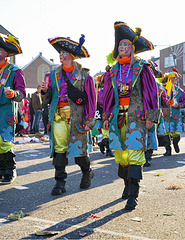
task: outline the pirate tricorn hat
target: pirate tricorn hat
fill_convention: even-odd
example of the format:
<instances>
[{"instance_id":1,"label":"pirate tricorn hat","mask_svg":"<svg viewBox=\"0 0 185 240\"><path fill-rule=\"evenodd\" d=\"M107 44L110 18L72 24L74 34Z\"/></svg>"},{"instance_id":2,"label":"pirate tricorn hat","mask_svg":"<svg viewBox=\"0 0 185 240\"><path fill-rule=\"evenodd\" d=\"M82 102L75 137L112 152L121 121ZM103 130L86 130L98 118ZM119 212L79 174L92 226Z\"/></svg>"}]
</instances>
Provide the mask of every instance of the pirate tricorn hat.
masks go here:
<instances>
[{"instance_id":1,"label":"pirate tricorn hat","mask_svg":"<svg viewBox=\"0 0 185 240\"><path fill-rule=\"evenodd\" d=\"M89 53L88 52L84 46L81 45L85 42L85 36L82 34L79 40L79 43L74 41L69 38L62 37L50 38L48 40L51 45L60 53L61 50L66 51L70 53L75 59L80 58L86 58L90 57Z\"/></svg>"},{"instance_id":2,"label":"pirate tricorn hat","mask_svg":"<svg viewBox=\"0 0 185 240\"><path fill-rule=\"evenodd\" d=\"M17 38L11 35L8 35L4 37L5 36L0 35L0 48L2 48L8 53L8 57L19 54L23 53L22 52L22 48L21 50L20 44Z\"/></svg>"},{"instance_id":3,"label":"pirate tricorn hat","mask_svg":"<svg viewBox=\"0 0 185 240\"><path fill-rule=\"evenodd\" d=\"M113 52L113 58L116 59L118 55L118 51L119 43L121 40L126 39L130 41L136 54L142 52L154 49L154 47L152 43L146 39L144 37L140 36L141 32L141 28L136 28L136 32L135 32L124 22L120 22L120 21L114 23L115 33L115 46Z\"/></svg>"}]
</instances>

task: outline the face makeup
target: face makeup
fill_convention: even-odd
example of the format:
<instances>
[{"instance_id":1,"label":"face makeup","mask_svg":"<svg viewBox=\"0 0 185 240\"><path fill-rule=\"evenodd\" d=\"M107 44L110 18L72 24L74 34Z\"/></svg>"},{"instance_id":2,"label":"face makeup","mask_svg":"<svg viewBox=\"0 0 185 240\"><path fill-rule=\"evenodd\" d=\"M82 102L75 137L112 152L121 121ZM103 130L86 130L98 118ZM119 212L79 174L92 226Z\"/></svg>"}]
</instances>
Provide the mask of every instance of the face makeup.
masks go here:
<instances>
[{"instance_id":1,"label":"face makeup","mask_svg":"<svg viewBox=\"0 0 185 240\"><path fill-rule=\"evenodd\" d=\"M67 62L72 60L72 56L67 52L65 51L61 51L60 54L60 62L63 63L67 61Z\"/></svg>"},{"instance_id":2,"label":"face makeup","mask_svg":"<svg viewBox=\"0 0 185 240\"><path fill-rule=\"evenodd\" d=\"M128 40L124 39L125 40L121 40L119 44L118 50L120 58L121 57L130 57L132 51L132 47L130 42Z\"/></svg>"},{"instance_id":3,"label":"face makeup","mask_svg":"<svg viewBox=\"0 0 185 240\"><path fill-rule=\"evenodd\" d=\"M7 57L8 53L2 48L0 48L0 59L3 59Z\"/></svg>"}]
</instances>

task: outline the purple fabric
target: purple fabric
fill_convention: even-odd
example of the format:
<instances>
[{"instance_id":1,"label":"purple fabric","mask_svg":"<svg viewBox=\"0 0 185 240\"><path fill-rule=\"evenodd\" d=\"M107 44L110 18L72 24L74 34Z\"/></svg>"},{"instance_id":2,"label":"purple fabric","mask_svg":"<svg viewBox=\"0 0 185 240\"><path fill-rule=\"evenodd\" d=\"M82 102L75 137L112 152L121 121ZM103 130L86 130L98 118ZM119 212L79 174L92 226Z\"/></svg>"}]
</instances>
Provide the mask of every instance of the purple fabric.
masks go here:
<instances>
[{"instance_id":1,"label":"purple fabric","mask_svg":"<svg viewBox=\"0 0 185 240\"><path fill-rule=\"evenodd\" d=\"M60 95L59 102L68 102L67 95L67 85L64 79L64 78L63 76L61 80L60 91ZM51 80L50 73L47 73L46 76L49 77L49 82L48 89L52 90L52 84ZM70 73L66 72L66 73L68 77L70 81L72 77L72 73ZM41 94L44 95L44 93L45 92L41 91Z\"/></svg>"},{"instance_id":2,"label":"purple fabric","mask_svg":"<svg viewBox=\"0 0 185 240\"><path fill-rule=\"evenodd\" d=\"M99 106L103 108L103 89L100 89L98 92L98 102Z\"/></svg>"},{"instance_id":3,"label":"purple fabric","mask_svg":"<svg viewBox=\"0 0 185 240\"><path fill-rule=\"evenodd\" d=\"M14 90L20 90L23 95L23 98L27 97L26 96L26 92L25 87L26 89L24 74L22 70L20 69L19 68L16 72L14 79L13 86L14 86Z\"/></svg>"},{"instance_id":4,"label":"purple fabric","mask_svg":"<svg viewBox=\"0 0 185 240\"><path fill-rule=\"evenodd\" d=\"M140 77L141 77L141 81L143 97L143 106L144 110L157 109L158 109L158 91L156 81L154 77L153 73L149 66L145 65L144 64ZM105 76L104 86L103 99L103 112L106 112L108 117L109 117L112 111L115 104L114 94L114 90L112 85L112 81L110 73ZM127 82L129 86L129 92L127 95L121 96L120 93L119 87L118 86L119 97L125 97L129 97L131 93L132 75L132 70L131 68ZM122 71L126 71L122 74L122 79L125 79L128 69L128 65L130 64L125 64L125 67L122 68ZM118 70L117 81L117 86L119 82L119 72Z\"/></svg>"},{"instance_id":5,"label":"purple fabric","mask_svg":"<svg viewBox=\"0 0 185 240\"><path fill-rule=\"evenodd\" d=\"M184 105L185 108L185 92L182 92L182 95L181 95L179 103Z\"/></svg>"},{"instance_id":6,"label":"purple fabric","mask_svg":"<svg viewBox=\"0 0 185 240\"><path fill-rule=\"evenodd\" d=\"M89 75L88 75L85 81L85 89L84 87L86 94L87 92L88 100L85 104L85 121L86 121L88 117L93 117L93 119L95 114L96 108L96 94L94 84L93 78Z\"/></svg>"},{"instance_id":7,"label":"purple fabric","mask_svg":"<svg viewBox=\"0 0 185 240\"><path fill-rule=\"evenodd\" d=\"M164 108L169 107L167 105L168 99L167 98L166 91L164 90L161 95L161 107Z\"/></svg>"},{"instance_id":8,"label":"purple fabric","mask_svg":"<svg viewBox=\"0 0 185 240\"><path fill-rule=\"evenodd\" d=\"M115 103L114 94L114 90L112 84L111 74L109 72L105 77L104 82L103 99L103 112L106 112L107 116L109 117L113 110Z\"/></svg>"},{"instance_id":9,"label":"purple fabric","mask_svg":"<svg viewBox=\"0 0 185 240\"><path fill-rule=\"evenodd\" d=\"M85 111L85 119L86 121L88 117L94 117L96 109L96 96L94 84L93 78L89 75L88 75L85 81L85 84L84 89L87 94L88 98L88 101L86 102L84 107ZM64 77L63 76L61 80L60 91L60 95L59 102L68 102L67 95L67 85L64 79ZM67 75L69 79L70 82L72 78L72 72L66 72ZM51 77L49 80L49 84L48 89L52 90L52 86ZM49 73L46 75L50 77L50 74ZM44 94L43 91L42 94Z\"/></svg>"},{"instance_id":10,"label":"purple fabric","mask_svg":"<svg viewBox=\"0 0 185 240\"><path fill-rule=\"evenodd\" d=\"M156 81L153 73L151 69L148 65L144 65L141 74L142 91L143 95L143 106L144 110L157 109L158 109L158 93Z\"/></svg>"}]
</instances>

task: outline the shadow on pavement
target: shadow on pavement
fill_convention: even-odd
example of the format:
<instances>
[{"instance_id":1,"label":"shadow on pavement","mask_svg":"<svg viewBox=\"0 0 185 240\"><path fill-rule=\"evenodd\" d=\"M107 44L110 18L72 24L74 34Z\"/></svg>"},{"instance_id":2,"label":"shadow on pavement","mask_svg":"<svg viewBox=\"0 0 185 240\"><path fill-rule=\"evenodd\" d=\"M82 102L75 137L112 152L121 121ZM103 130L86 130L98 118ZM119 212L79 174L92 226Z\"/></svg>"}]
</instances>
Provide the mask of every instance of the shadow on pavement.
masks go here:
<instances>
[{"instance_id":1,"label":"shadow on pavement","mask_svg":"<svg viewBox=\"0 0 185 240\"><path fill-rule=\"evenodd\" d=\"M103 225L112 220L126 213L128 213L129 212L124 209L120 209L122 210L117 211L106 216L102 218L92 222L82 227L75 229L75 230L63 235L58 238L54 238L57 239L80 239L84 237L79 235L81 234L79 233L85 233L85 237L90 236L94 231L94 229L98 228ZM70 218L63 221L44 230L47 231L63 231L69 228L74 225L83 223L85 221L89 218L91 218L91 214L97 214L102 211L111 207L123 201L120 197L114 201L100 207L91 211L85 213L74 218ZM32 234L28 237L23 239L34 239L37 237L33 234ZM43 239L45 238L44 236Z\"/></svg>"},{"instance_id":2,"label":"shadow on pavement","mask_svg":"<svg viewBox=\"0 0 185 240\"><path fill-rule=\"evenodd\" d=\"M0 213L6 212L8 214L21 210L25 212L32 212L40 208L40 206L53 200L61 197L61 203L63 200L63 196L72 195L85 190L81 190L79 186L80 184L82 174L80 169L70 172L68 172L68 167L75 165L74 159L70 159L69 164L66 169L68 173L66 181L66 188L67 192L61 195L57 196L52 196L51 191L55 183L54 176L54 168L52 165L52 161L50 158L49 161L32 165L24 168L17 169L18 176L26 176L31 183L23 185L23 183L19 184L28 189L20 190L16 189L15 187L19 186L18 177L13 184L7 185L9 188L4 191L0 191ZM102 159L98 158L102 164L97 162L98 167L94 168L93 171L95 175L92 181L91 187L89 189L100 187L104 185L110 184L114 182L114 180L118 178L117 174L116 165L114 158L106 158ZM34 179L36 175L34 174L47 174L47 170L53 170L53 177L46 177L46 179L38 181ZM93 169L93 162L97 160L97 156L100 153L94 153L93 156L90 156L92 165ZM22 156L17 158L17 163L19 160L21 161ZM49 149L44 149L44 152L47 153ZM36 173L30 173L35 172Z\"/></svg>"}]
</instances>

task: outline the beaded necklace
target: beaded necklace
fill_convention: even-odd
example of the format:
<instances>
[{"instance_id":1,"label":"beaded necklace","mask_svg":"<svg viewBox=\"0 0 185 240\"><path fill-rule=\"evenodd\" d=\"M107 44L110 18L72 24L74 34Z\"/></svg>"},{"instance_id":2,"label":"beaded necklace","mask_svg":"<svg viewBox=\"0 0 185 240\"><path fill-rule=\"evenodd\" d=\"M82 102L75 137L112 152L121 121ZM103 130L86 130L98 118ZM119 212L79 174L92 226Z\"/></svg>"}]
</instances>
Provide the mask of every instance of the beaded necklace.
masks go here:
<instances>
[{"instance_id":1,"label":"beaded necklace","mask_svg":"<svg viewBox=\"0 0 185 240\"><path fill-rule=\"evenodd\" d=\"M129 68L127 72L126 79L125 77L125 81L123 84L122 73L122 66L120 63L120 73L119 82L120 94L122 95L126 95L127 94L129 89L129 85L127 83L128 78L130 71L131 67L129 65Z\"/></svg>"}]
</instances>

